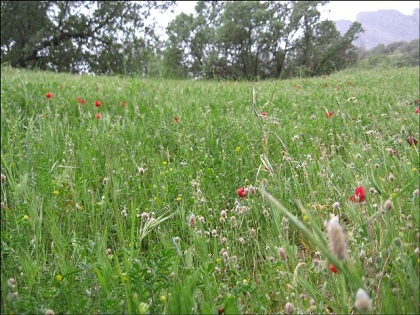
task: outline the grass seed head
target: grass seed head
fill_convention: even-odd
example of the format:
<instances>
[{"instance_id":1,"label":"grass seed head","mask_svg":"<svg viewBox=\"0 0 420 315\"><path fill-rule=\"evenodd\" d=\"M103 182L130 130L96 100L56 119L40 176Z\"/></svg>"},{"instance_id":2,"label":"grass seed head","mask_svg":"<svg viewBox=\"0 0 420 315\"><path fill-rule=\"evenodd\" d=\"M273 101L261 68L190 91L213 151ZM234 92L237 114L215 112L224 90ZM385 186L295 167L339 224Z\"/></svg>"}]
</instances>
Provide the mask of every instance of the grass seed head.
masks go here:
<instances>
[{"instance_id":1,"label":"grass seed head","mask_svg":"<svg viewBox=\"0 0 420 315\"><path fill-rule=\"evenodd\" d=\"M334 217L330 219L327 225L327 230L329 241L330 248L333 253L338 259L343 260L347 257L347 246L345 234L343 229L338 220L338 217Z\"/></svg>"}]
</instances>

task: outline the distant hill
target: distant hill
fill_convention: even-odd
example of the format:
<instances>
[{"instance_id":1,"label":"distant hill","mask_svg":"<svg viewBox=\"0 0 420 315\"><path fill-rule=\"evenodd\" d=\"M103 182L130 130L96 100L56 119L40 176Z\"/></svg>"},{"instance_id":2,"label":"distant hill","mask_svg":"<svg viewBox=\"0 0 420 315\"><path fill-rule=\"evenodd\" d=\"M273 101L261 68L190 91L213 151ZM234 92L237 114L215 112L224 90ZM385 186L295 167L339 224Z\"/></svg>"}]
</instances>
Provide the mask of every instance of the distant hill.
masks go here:
<instances>
[{"instance_id":1,"label":"distant hill","mask_svg":"<svg viewBox=\"0 0 420 315\"><path fill-rule=\"evenodd\" d=\"M419 9L415 9L412 15L405 15L395 10L381 10L373 12L362 12L357 15L356 21L362 24L362 26L365 30L354 43L355 46L368 50L380 44L386 45L393 42L402 41L408 42L419 38ZM347 20L339 20L335 22L338 31L343 34L348 30L353 21Z\"/></svg>"}]
</instances>

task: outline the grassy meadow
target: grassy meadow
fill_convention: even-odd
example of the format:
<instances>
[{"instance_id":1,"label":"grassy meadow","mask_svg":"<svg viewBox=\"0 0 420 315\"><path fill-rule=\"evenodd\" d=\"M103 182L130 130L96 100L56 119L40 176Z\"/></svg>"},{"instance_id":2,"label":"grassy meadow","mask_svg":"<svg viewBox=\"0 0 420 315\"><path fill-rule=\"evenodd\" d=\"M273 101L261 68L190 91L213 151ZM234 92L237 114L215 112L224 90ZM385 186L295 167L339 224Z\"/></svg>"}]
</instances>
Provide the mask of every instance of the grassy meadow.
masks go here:
<instances>
[{"instance_id":1,"label":"grassy meadow","mask_svg":"<svg viewBox=\"0 0 420 315\"><path fill-rule=\"evenodd\" d=\"M336 313L418 313L420 309L419 292L420 259L419 238L419 68L373 71L349 70L320 78L251 82L228 82L184 81L60 74L37 71L18 70L5 67L1 71L1 312L5 314L165 314Z\"/></svg>"}]
</instances>

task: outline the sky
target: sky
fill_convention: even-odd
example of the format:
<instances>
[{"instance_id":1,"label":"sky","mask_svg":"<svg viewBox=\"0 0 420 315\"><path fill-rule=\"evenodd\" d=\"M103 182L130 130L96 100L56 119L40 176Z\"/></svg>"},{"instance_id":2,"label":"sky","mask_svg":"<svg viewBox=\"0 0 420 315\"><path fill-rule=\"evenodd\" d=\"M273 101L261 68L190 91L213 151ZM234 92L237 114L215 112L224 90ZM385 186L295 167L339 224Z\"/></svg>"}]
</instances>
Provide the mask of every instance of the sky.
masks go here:
<instances>
[{"instance_id":1,"label":"sky","mask_svg":"<svg viewBox=\"0 0 420 315\"><path fill-rule=\"evenodd\" d=\"M394 9L406 15L412 15L412 13L415 8L419 8L419 1L331 1L320 10L322 19L327 19L335 21L342 19L353 21L355 21L358 13L363 11L364 12L375 11L385 9ZM178 5L173 16L175 16L182 12L189 14L194 12L195 1L178 1ZM171 16L167 21L172 20Z\"/></svg>"}]
</instances>

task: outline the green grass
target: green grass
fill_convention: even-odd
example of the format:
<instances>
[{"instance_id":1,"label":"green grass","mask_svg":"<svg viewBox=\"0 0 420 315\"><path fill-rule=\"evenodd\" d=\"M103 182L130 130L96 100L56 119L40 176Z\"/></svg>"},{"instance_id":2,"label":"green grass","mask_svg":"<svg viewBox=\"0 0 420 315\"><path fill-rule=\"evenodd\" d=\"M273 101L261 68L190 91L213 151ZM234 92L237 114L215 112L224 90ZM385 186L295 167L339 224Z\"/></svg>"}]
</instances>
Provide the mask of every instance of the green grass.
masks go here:
<instances>
[{"instance_id":1,"label":"green grass","mask_svg":"<svg viewBox=\"0 0 420 315\"><path fill-rule=\"evenodd\" d=\"M259 82L170 81L111 77L81 76L1 68L1 172L4 176L1 186L1 259L1 313L43 314L50 310L56 313L123 313L218 314L253 313L284 313L287 302L293 303L295 313L355 313L355 292L362 287L372 299L374 313L417 313L419 309L419 197L414 195L419 186L419 146L406 143L407 136L419 137L419 115L414 112L419 103L419 68L378 71L346 71L322 78ZM329 250L325 224L333 215L339 215L347 237L348 261L339 261ZM348 198L360 184L366 188L366 203L351 203ZM243 186L257 188L255 193L239 199L237 189ZM390 197L394 205L390 211L384 211L383 204ZM279 259L278 247L285 249L287 260ZM335 274L328 269L331 262L340 270ZM266 112L267 117L257 117L254 112ZM95 100L102 100L102 107L95 108ZM86 100L85 104L77 103L78 96ZM54 93L51 99L46 98L47 91ZM325 115L327 111L335 112L330 118Z\"/></svg>"}]
</instances>

